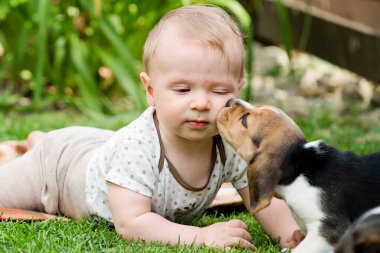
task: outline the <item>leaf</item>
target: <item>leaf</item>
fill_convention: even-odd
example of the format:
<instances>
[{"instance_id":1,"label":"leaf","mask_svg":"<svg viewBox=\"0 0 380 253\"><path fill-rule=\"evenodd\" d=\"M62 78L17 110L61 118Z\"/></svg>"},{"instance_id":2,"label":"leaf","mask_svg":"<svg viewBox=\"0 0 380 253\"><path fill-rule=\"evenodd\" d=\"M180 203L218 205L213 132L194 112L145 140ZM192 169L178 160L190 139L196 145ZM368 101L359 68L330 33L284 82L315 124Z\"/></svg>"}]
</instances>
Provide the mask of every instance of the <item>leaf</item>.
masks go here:
<instances>
[{"instance_id":1,"label":"leaf","mask_svg":"<svg viewBox=\"0 0 380 253\"><path fill-rule=\"evenodd\" d=\"M105 98L99 91L89 68L89 64L85 62L85 57L83 53L85 50L85 46L81 43L79 39L75 34L70 37L71 50L70 50L72 62L77 70L79 75L76 75L76 80L80 90L81 95L85 105L89 107L92 111L101 112L102 110L102 103Z\"/></svg>"},{"instance_id":2,"label":"leaf","mask_svg":"<svg viewBox=\"0 0 380 253\"><path fill-rule=\"evenodd\" d=\"M48 22L49 12L51 1L47 0L40 0L38 3L38 18L37 47L37 55L35 72L33 82L33 103L36 108L39 108L39 104L41 99L43 86L43 82L44 68L46 63L47 47L47 38Z\"/></svg>"},{"instance_id":3,"label":"leaf","mask_svg":"<svg viewBox=\"0 0 380 253\"><path fill-rule=\"evenodd\" d=\"M284 46L288 56L289 60L292 58L292 47L293 49L291 34L291 30L290 23L286 8L285 7L283 3L283 0L276 0L276 6L279 18L281 35Z\"/></svg>"},{"instance_id":4,"label":"leaf","mask_svg":"<svg viewBox=\"0 0 380 253\"><path fill-rule=\"evenodd\" d=\"M145 99L145 95L143 91L139 82L137 82L133 76L137 73L128 71L128 69L120 58L120 57L116 58L108 52L97 46L95 49L96 54L100 57L103 62L112 70L115 75L121 86L125 91L126 93L130 95L137 109L141 109L146 107Z\"/></svg>"}]
</instances>

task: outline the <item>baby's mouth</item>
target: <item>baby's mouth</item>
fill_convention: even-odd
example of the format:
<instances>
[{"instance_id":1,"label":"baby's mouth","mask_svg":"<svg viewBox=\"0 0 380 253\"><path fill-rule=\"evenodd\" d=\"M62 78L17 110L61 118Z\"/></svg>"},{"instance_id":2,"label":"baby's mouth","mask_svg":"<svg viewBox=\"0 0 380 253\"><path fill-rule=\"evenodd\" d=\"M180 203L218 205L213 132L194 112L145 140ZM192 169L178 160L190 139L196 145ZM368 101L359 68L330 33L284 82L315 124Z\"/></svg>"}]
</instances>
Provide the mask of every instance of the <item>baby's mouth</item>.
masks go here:
<instances>
[{"instance_id":1,"label":"baby's mouth","mask_svg":"<svg viewBox=\"0 0 380 253\"><path fill-rule=\"evenodd\" d=\"M188 122L187 120L187 124L191 127L189 128L197 129L201 129L206 128L209 124L209 122L205 121L193 120L189 120Z\"/></svg>"}]
</instances>

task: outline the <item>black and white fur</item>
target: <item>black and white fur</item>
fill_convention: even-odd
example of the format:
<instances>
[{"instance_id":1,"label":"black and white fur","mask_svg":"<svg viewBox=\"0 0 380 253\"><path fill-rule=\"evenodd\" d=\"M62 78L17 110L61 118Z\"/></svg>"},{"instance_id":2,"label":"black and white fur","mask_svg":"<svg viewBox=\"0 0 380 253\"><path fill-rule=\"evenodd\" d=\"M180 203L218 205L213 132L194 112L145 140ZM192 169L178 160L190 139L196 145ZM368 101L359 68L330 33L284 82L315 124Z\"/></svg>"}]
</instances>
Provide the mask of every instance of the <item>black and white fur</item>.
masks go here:
<instances>
[{"instance_id":1,"label":"black and white fur","mask_svg":"<svg viewBox=\"0 0 380 253\"><path fill-rule=\"evenodd\" d=\"M307 235L304 241L293 252L330 252L338 241L350 224L366 211L380 204L380 153L358 156L351 152L342 152L320 141L308 143L302 143L288 154L289 158L284 161L284 174L277 187L277 192L281 195L292 210L298 223Z\"/></svg>"}]
</instances>

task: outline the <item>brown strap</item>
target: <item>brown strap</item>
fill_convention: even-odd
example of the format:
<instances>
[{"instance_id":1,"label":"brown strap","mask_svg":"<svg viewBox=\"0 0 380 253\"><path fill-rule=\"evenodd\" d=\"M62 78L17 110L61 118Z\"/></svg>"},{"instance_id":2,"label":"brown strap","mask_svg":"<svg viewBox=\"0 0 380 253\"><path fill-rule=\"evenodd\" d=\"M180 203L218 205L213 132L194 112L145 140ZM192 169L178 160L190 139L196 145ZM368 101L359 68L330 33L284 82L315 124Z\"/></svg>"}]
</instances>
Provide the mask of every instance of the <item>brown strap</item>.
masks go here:
<instances>
[{"instance_id":1,"label":"brown strap","mask_svg":"<svg viewBox=\"0 0 380 253\"><path fill-rule=\"evenodd\" d=\"M215 152L216 146L214 142L213 147L211 160L210 167L210 174L209 174L207 182L203 186L199 187L195 187L188 184L183 178L180 174L175 167L167 157L165 157L167 161L169 169L172 174L178 183L179 182L185 189L195 192L201 191L205 189L209 183L216 159L216 150Z\"/></svg>"},{"instance_id":2,"label":"brown strap","mask_svg":"<svg viewBox=\"0 0 380 253\"><path fill-rule=\"evenodd\" d=\"M219 151L220 158L223 165L224 166L225 166L226 160L227 160L225 150L222 139L220 135L216 135L218 136L214 136L214 142L216 142L217 147Z\"/></svg>"},{"instance_id":3,"label":"brown strap","mask_svg":"<svg viewBox=\"0 0 380 253\"><path fill-rule=\"evenodd\" d=\"M159 173L161 173L162 169L163 169L165 156L164 148L161 137L159 129L159 126L156 114L156 113L154 110L153 116L154 122L158 136L160 147L160 157L158 165Z\"/></svg>"}]
</instances>

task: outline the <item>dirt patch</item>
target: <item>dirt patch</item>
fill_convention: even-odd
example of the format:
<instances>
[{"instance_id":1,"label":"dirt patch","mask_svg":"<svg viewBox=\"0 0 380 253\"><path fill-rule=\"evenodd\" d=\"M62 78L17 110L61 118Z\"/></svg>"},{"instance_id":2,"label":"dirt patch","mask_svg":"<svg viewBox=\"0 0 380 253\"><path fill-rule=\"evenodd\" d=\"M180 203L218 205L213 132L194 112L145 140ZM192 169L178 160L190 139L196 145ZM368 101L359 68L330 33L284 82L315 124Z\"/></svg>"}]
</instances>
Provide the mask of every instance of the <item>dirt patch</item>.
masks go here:
<instances>
[{"instance_id":1,"label":"dirt patch","mask_svg":"<svg viewBox=\"0 0 380 253\"><path fill-rule=\"evenodd\" d=\"M268 104L276 106L282 109L294 117L300 117L308 115L310 108L317 108L323 110L328 110L330 114L340 115L348 110L354 105L361 110L361 117L367 119L366 124L380 124L380 112L377 108L380 104L380 86L362 77L327 62L319 58L300 52L293 52L292 60L290 61L285 51L279 47L271 46L266 46L256 43L254 50L254 60L253 99L252 103L257 105Z\"/></svg>"}]
</instances>

